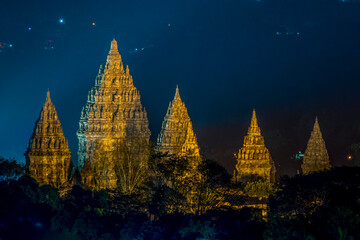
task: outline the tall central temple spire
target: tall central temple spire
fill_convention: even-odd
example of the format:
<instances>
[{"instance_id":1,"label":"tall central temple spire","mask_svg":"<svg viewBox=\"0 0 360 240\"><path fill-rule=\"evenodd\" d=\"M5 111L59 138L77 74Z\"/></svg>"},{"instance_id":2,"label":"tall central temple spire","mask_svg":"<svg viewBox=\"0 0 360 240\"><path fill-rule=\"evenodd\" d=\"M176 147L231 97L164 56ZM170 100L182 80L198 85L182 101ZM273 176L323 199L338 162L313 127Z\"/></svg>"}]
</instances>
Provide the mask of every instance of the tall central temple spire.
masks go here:
<instances>
[{"instance_id":1,"label":"tall central temple spire","mask_svg":"<svg viewBox=\"0 0 360 240\"><path fill-rule=\"evenodd\" d=\"M189 116L185 105L181 99L179 92L179 88L176 87L175 95L173 100L169 104L169 106L163 122L161 131L157 139L157 150L162 153L174 154L180 156L186 156L199 157L200 155L196 137L193 130L192 123Z\"/></svg>"},{"instance_id":2,"label":"tall central temple spire","mask_svg":"<svg viewBox=\"0 0 360 240\"><path fill-rule=\"evenodd\" d=\"M275 180L275 168L274 163L272 159L268 150L265 145L263 136L261 135L261 131L258 125L255 110L253 110L252 118L248 132L244 138L244 142L243 146L235 156L237 159L237 164L236 164L233 178L235 182L236 181L246 182L260 178L267 181L274 182Z\"/></svg>"},{"instance_id":3,"label":"tall central temple spire","mask_svg":"<svg viewBox=\"0 0 360 240\"><path fill-rule=\"evenodd\" d=\"M111 148L115 141L129 142L129 138L133 143L135 138L137 142L149 142L150 133L146 111L141 104L139 91L135 87L128 66L124 69L122 60L118 50L117 43L115 39L111 41L111 46L104 69L101 65L98 74L95 80L95 85L89 92L86 104L82 110L77 135L79 140L78 157L78 164L81 169L87 160L90 162L86 165L91 167L96 172L104 172L106 169L109 174L108 178L112 186L115 182L113 171L109 171L116 163L106 163L106 168L99 166L96 152L101 146ZM98 182L92 184L99 186L109 186L109 184L101 183L99 179ZM97 177L92 176L88 178L95 179ZM101 179L106 179L106 176L102 176ZM82 175L90 175L82 173Z\"/></svg>"}]
</instances>

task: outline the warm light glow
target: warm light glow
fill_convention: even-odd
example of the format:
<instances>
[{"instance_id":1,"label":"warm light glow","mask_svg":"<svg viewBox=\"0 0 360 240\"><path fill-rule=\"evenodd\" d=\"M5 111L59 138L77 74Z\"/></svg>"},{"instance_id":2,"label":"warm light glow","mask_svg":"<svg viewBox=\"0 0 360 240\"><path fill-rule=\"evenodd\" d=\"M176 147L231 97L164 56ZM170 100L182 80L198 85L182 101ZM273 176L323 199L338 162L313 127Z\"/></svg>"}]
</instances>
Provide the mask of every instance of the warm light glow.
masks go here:
<instances>
[{"instance_id":1,"label":"warm light glow","mask_svg":"<svg viewBox=\"0 0 360 240\"><path fill-rule=\"evenodd\" d=\"M93 21L92 25L95 26L95 23Z\"/></svg>"},{"instance_id":2,"label":"warm light glow","mask_svg":"<svg viewBox=\"0 0 360 240\"><path fill-rule=\"evenodd\" d=\"M351 157L353 156L349 155L346 157L350 160L353 158Z\"/></svg>"},{"instance_id":3,"label":"warm light glow","mask_svg":"<svg viewBox=\"0 0 360 240\"><path fill-rule=\"evenodd\" d=\"M174 99L168 107L167 114L164 119L163 126L157 140L157 150L163 153L176 154L179 156L184 156L193 157L197 158L200 157L199 148L195 134L192 127L192 123L187 111L187 109L184 103L181 99L178 87L176 87Z\"/></svg>"},{"instance_id":4,"label":"warm light glow","mask_svg":"<svg viewBox=\"0 0 360 240\"><path fill-rule=\"evenodd\" d=\"M62 128L55 107L50 98L50 91L48 90L46 95L46 99L38 119L35 124L32 137L31 137L29 146L25 154L26 157L29 163L29 175L35 179L40 185L46 184L57 187L67 182L70 175L71 155L67 141L64 136Z\"/></svg>"},{"instance_id":5,"label":"warm light glow","mask_svg":"<svg viewBox=\"0 0 360 240\"><path fill-rule=\"evenodd\" d=\"M261 134L261 131L257 119L255 110L253 110L251 121L247 134L244 139L243 145L235 155L237 159L237 163L235 167L234 175L233 180L237 182L246 182L254 176L262 178L268 182L275 182L275 166L268 149L266 147L264 142L264 138Z\"/></svg>"}]
</instances>

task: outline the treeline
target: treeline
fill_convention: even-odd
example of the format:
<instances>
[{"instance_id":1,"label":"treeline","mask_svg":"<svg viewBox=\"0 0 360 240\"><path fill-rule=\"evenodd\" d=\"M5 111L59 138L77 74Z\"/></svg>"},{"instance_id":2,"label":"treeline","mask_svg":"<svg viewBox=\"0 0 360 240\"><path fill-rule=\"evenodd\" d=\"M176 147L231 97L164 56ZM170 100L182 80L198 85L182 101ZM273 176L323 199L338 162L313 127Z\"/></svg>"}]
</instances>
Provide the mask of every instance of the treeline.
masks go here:
<instances>
[{"instance_id":1,"label":"treeline","mask_svg":"<svg viewBox=\"0 0 360 240\"><path fill-rule=\"evenodd\" d=\"M30 177L23 175L25 168L12 161L0 158L0 171L1 175L0 190L0 239L136 239L140 240L171 239L360 239L360 168L341 167L324 172L290 178L283 178L274 186L259 180L245 185L234 185L229 174L215 162L204 159L194 170L189 159L180 158L172 159L158 156L152 159L153 163L149 168L148 180L131 193L126 194L119 190L110 191L85 189L78 185L68 189L57 189L47 185L40 186ZM261 206L269 206L268 216L263 216ZM189 171L196 171L196 175L188 175Z\"/></svg>"}]
</instances>

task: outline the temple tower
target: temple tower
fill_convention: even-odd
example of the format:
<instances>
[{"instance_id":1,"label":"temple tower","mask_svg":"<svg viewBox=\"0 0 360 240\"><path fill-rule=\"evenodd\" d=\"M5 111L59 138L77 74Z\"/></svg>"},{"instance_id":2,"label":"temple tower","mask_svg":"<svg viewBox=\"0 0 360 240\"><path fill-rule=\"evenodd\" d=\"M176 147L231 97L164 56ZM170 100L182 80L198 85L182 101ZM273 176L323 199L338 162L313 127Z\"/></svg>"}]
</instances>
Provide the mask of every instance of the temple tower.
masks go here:
<instances>
[{"instance_id":1,"label":"temple tower","mask_svg":"<svg viewBox=\"0 0 360 240\"><path fill-rule=\"evenodd\" d=\"M196 137L193 130L192 123L188 114L187 109L180 96L178 87L177 86L174 98L169 104L164 120L162 124L162 128L158 136L157 141L157 145L156 150L162 153L167 153L173 155L181 156L200 157L199 149Z\"/></svg>"},{"instance_id":2,"label":"temple tower","mask_svg":"<svg viewBox=\"0 0 360 240\"><path fill-rule=\"evenodd\" d=\"M247 134L244 138L244 142L243 146L235 156L237 158L237 162L234 173L233 180L237 182L239 181L244 182L255 180L258 178L260 178L266 181L273 182L275 181L275 166L273 161L268 150L265 145L264 140L259 127L257 121L255 110L253 112L250 126Z\"/></svg>"},{"instance_id":3,"label":"temple tower","mask_svg":"<svg viewBox=\"0 0 360 240\"><path fill-rule=\"evenodd\" d=\"M312 172L327 170L331 168L329 157L328 153L326 148L324 139L322 137L322 133L321 133L317 117L316 117L314 126L304 154L303 161L301 166L303 174L308 174Z\"/></svg>"},{"instance_id":4,"label":"temple tower","mask_svg":"<svg viewBox=\"0 0 360 240\"><path fill-rule=\"evenodd\" d=\"M50 97L50 93L48 90L46 100L44 106L41 111L30 139L28 148L25 154L29 175L35 179L40 185L47 184L51 185L55 187L60 187L67 183L69 179L72 166L71 159L71 154L69 150L68 143L64 136L60 121Z\"/></svg>"},{"instance_id":5,"label":"temple tower","mask_svg":"<svg viewBox=\"0 0 360 240\"><path fill-rule=\"evenodd\" d=\"M107 57L105 67L100 66L98 74L95 80L95 86L89 91L86 105L82 109L77 136L79 141L78 152L78 165L81 170L85 162L89 160L86 169L92 168L92 172L107 172L106 176L93 176L88 172L81 172L84 182L88 181L97 182L90 185L95 185L101 188L116 188L116 175L113 170L114 170L116 163L106 160L103 152L110 154L115 144L129 142L143 146L149 143L150 133L146 111L141 104L139 91L135 87L127 65L125 69L118 48L115 38L111 43L111 47ZM144 150L143 152L138 152L139 158L145 159L148 151ZM130 149L136 149L126 144ZM89 176L88 180L83 176ZM107 183L103 182L106 178Z\"/></svg>"}]
</instances>

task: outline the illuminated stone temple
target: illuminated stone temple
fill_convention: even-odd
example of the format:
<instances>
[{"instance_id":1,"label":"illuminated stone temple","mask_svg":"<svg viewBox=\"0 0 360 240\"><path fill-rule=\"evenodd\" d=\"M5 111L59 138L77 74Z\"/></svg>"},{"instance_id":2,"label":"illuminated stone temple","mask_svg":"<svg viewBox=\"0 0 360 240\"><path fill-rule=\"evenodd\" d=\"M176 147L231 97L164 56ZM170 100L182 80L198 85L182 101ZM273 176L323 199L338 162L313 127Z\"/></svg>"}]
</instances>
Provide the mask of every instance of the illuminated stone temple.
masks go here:
<instances>
[{"instance_id":1,"label":"illuminated stone temple","mask_svg":"<svg viewBox=\"0 0 360 240\"><path fill-rule=\"evenodd\" d=\"M200 157L199 148L196 137L194 133L191 121L184 103L181 99L178 88L177 86L174 98L170 103L165 116L162 124L162 128L159 135L158 135L156 148L158 152L163 153L167 153L171 155L183 156L196 157Z\"/></svg>"},{"instance_id":2,"label":"illuminated stone temple","mask_svg":"<svg viewBox=\"0 0 360 240\"><path fill-rule=\"evenodd\" d=\"M320 128L317 117L316 118L315 123L309 140L304 154L303 161L301 168L303 174L308 174L312 172L322 171L327 170L331 168L329 157L326 147Z\"/></svg>"},{"instance_id":3,"label":"illuminated stone temple","mask_svg":"<svg viewBox=\"0 0 360 240\"><path fill-rule=\"evenodd\" d=\"M67 184L69 180L70 174L72 169L71 156L68 145L68 141L65 139L59 118L50 97L50 93L48 90L46 100L36 124L29 142L28 148L25 154L26 160L26 164L28 168L28 174L36 180L41 185L48 184L58 188Z\"/></svg>"},{"instance_id":4,"label":"illuminated stone temple","mask_svg":"<svg viewBox=\"0 0 360 240\"><path fill-rule=\"evenodd\" d=\"M130 74L128 66L124 67L121 57L119 53L117 43L114 39L111 43L111 47L107 57L105 67L100 66L98 74L95 80L95 86L89 91L86 105L82 109L77 136L79 141L78 150L78 165L81 170L81 174L84 184L90 187L107 188L115 188L117 184L117 178L115 170L117 163L113 161L106 155L119 149L120 142L128 149L137 149L139 158L144 159L148 156L148 151L144 148L134 147L134 144L144 146L149 143L150 133L148 125L147 113L140 100L140 94L134 85L132 76Z\"/></svg>"},{"instance_id":5,"label":"illuminated stone temple","mask_svg":"<svg viewBox=\"0 0 360 240\"><path fill-rule=\"evenodd\" d=\"M264 142L264 138L261 134L261 131L258 125L255 110L253 110L253 113L250 126L247 134L244 138L244 142L243 146L235 156L237 160L234 173L233 180L237 182L246 182L258 179L259 178L269 182L275 182L275 166L268 149L266 147Z\"/></svg>"}]
</instances>

